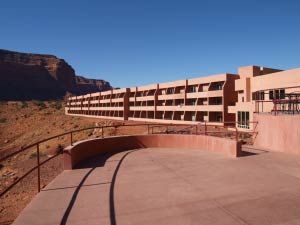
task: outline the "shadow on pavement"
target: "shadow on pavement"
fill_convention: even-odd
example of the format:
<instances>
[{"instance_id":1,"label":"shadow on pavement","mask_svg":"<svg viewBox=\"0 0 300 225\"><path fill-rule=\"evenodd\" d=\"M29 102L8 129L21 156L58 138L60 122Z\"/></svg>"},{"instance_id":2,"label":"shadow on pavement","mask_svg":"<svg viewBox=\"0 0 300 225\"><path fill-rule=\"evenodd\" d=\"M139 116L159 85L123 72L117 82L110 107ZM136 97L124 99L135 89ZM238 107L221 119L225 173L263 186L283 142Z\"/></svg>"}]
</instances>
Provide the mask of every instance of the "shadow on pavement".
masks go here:
<instances>
[{"instance_id":1,"label":"shadow on pavement","mask_svg":"<svg viewBox=\"0 0 300 225\"><path fill-rule=\"evenodd\" d=\"M98 167L103 167L108 160L110 157L120 152L107 153L95 156L82 162L77 166L76 165L76 169L91 168L84 176L77 187L76 186L70 187L61 188L59 189L74 188L76 187L70 202L64 214L60 223L60 225L65 225L67 222L68 218L76 200L80 190L83 186L88 186L106 184L111 184L110 187L109 199L110 203L110 219L111 225L116 225L115 209L114 198L114 189L118 172L120 168L122 163L127 156L133 152L138 151L136 150L132 150L124 154L120 160L110 160L113 161L118 161L118 163L115 169L111 182L105 183L100 183L88 185L84 185L84 183L91 173ZM45 191L52 190L50 189L46 189L48 190L43 190Z\"/></svg>"}]
</instances>

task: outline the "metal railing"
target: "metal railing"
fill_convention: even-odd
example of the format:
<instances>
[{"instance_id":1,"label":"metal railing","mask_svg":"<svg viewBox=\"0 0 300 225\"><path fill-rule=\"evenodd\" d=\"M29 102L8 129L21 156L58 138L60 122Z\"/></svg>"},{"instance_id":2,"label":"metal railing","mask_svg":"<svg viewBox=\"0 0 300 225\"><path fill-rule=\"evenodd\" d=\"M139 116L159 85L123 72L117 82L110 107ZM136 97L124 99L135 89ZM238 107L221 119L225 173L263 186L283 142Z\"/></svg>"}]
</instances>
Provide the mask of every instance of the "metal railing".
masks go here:
<instances>
[{"instance_id":1,"label":"metal railing","mask_svg":"<svg viewBox=\"0 0 300 225\"><path fill-rule=\"evenodd\" d=\"M24 174L18 178L11 184L3 190L0 194L0 198L6 194L9 191L17 184L34 171L37 170L37 189L39 193L41 189L41 178L40 167L51 160L55 158L63 152L63 148L59 149L56 154L47 159L40 163L40 145L45 142L50 140L64 136L70 136L70 145L73 146L73 135L76 133L88 130L97 129L101 129L101 138L104 138L104 130L109 128L132 127L142 126L146 127L147 134L155 134L154 129L160 127L160 128L164 127L167 128L163 133L169 134L173 133L180 134L180 133L201 135L226 134L233 133L232 131L227 130L219 131L209 130L208 127L229 128L234 128L234 135L233 136L237 142L239 139L239 132L236 127L221 125L212 125L205 123L194 124L196 125L178 124L157 124L130 124L103 126L97 126L79 129L70 131L47 138L34 143L20 149L1 158L0 159L0 163L28 150L34 146L36 150L37 165L32 168ZM170 132L169 128L171 127L182 128L180 129ZM224 122L224 124L235 124L238 122Z\"/></svg>"}]
</instances>

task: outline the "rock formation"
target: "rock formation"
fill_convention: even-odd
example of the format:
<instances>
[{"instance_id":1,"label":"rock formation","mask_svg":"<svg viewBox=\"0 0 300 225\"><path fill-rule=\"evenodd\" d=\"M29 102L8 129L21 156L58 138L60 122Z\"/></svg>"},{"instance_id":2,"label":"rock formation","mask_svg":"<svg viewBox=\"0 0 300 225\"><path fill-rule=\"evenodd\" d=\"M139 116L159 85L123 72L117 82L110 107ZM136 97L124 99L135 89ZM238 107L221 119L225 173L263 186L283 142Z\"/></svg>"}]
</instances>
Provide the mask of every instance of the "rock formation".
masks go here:
<instances>
[{"instance_id":1,"label":"rock formation","mask_svg":"<svg viewBox=\"0 0 300 225\"><path fill-rule=\"evenodd\" d=\"M76 79L77 87L79 94L91 93L101 91L111 90L112 88L110 85L110 83L104 80L93 79L89 79L82 76L78 76L77 74Z\"/></svg>"},{"instance_id":2,"label":"rock formation","mask_svg":"<svg viewBox=\"0 0 300 225\"><path fill-rule=\"evenodd\" d=\"M74 70L67 62L52 55L32 54L15 52L4 50L0 50L0 100L26 100L37 99L41 100L60 99L64 97L67 93L76 94L83 94L100 91L109 90L112 88L108 82L101 80L90 79L79 76L77 77Z\"/></svg>"}]
</instances>

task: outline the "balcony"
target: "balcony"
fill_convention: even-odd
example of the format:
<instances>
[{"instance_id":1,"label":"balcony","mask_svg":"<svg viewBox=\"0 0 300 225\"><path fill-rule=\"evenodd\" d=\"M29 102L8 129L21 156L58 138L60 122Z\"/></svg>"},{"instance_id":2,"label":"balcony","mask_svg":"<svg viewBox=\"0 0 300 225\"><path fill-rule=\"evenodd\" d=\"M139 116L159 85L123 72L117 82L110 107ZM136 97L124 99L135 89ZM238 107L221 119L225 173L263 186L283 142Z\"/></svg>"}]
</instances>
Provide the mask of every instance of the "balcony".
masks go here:
<instances>
[{"instance_id":1,"label":"balcony","mask_svg":"<svg viewBox=\"0 0 300 225\"><path fill-rule=\"evenodd\" d=\"M218 111L222 112L223 110L223 105L185 105L187 106L181 105L183 106L157 106L157 110L160 111Z\"/></svg>"},{"instance_id":2,"label":"balcony","mask_svg":"<svg viewBox=\"0 0 300 225\"><path fill-rule=\"evenodd\" d=\"M182 107L178 106L157 106L157 110L160 111L183 111L184 109Z\"/></svg>"},{"instance_id":3,"label":"balcony","mask_svg":"<svg viewBox=\"0 0 300 225\"><path fill-rule=\"evenodd\" d=\"M111 99L104 99L99 102L101 103L110 103L111 101Z\"/></svg>"},{"instance_id":4,"label":"balcony","mask_svg":"<svg viewBox=\"0 0 300 225\"><path fill-rule=\"evenodd\" d=\"M208 96L208 92L194 92L192 93L188 93L186 94L187 98L207 98Z\"/></svg>"},{"instance_id":5,"label":"balcony","mask_svg":"<svg viewBox=\"0 0 300 225\"><path fill-rule=\"evenodd\" d=\"M155 96L142 96L140 97L136 97L136 101L143 101L154 100L155 98Z\"/></svg>"},{"instance_id":6,"label":"balcony","mask_svg":"<svg viewBox=\"0 0 300 225\"><path fill-rule=\"evenodd\" d=\"M131 111L155 111L155 106L130 106L129 109Z\"/></svg>"},{"instance_id":7,"label":"balcony","mask_svg":"<svg viewBox=\"0 0 300 225\"><path fill-rule=\"evenodd\" d=\"M119 98L111 99L112 104L113 103L118 102L123 102L124 100L124 98L123 97Z\"/></svg>"},{"instance_id":8,"label":"balcony","mask_svg":"<svg viewBox=\"0 0 300 225\"><path fill-rule=\"evenodd\" d=\"M124 107L118 107L114 106L116 107L92 107L88 108L91 110L106 111L123 111L124 109Z\"/></svg>"},{"instance_id":9,"label":"balcony","mask_svg":"<svg viewBox=\"0 0 300 225\"><path fill-rule=\"evenodd\" d=\"M210 97L222 97L223 95L223 90L213 90L215 91L211 91L207 92L207 96Z\"/></svg>"},{"instance_id":10,"label":"balcony","mask_svg":"<svg viewBox=\"0 0 300 225\"><path fill-rule=\"evenodd\" d=\"M90 100L90 104L95 104L99 103L99 100Z\"/></svg>"},{"instance_id":11,"label":"balcony","mask_svg":"<svg viewBox=\"0 0 300 225\"><path fill-rule=\"evenodd\" d=\"M174 94L160 95L158 96L158 100L168 100L179 99L183 99L185 98L185 94L183 93L177 93L179 94Z\"/></svg>"}]
</instances>

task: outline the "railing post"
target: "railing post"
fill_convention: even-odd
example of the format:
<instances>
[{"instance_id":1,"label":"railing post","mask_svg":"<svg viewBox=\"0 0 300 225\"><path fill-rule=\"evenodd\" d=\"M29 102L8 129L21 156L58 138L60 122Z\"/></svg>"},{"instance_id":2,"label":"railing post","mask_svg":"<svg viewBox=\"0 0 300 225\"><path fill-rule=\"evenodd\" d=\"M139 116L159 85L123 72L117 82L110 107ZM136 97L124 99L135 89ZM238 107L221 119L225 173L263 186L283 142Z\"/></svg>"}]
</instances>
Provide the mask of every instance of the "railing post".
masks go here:
<instances>
[{"instance_id":1,"label":"railing post","mask_svg":"<svg viewBox=\"0 0 300 225\"><path fill-rule=\"evenodd\" d=\"M73 145L73 132L71 130L70 134L70 138L71 146Z\"/></svg>"},{"instance_id":2,"label":"railing post","mask_svg":"<svg viewBox=\"0 0 300 225\"><path fill-rule=\"evenodd\" d=\"M206 120L205 123L205 135L207 135L207 129Z\"/></svg>"},{"instance_id":3,"label":"railing post","mask_svg":"<svg viewBox=\"0 0 300 225\"><path fill-rule=\"evenodd\" d=\"M37 164L38 178L38 192L40 192L40 158L39 147L39 143L37 143L37 157L36 155L37 159Z\"/></svg>"},{"instance_id":4,"label":"railing post","mask_svg":"<svg viewBox=\"0 0 300 225\"><path fill-rule=\"evenodd\" d=\"M238 129L236 127L236 132L235 137L236 135L236 141L240 140L239 139L238 133Z\"/></svg>"},{"instance_id":5,"label":"railing post","mask_svg":"<svg viewBox=\"0 0 300 225\"><path fill-rule=\"evenodd\" d=\"M198 127L199 126L195 125L196 129L196 136L198 132Z\"/></svg>"},{"instance_id":6,"label":"railing post","mask_svg":"<svg viewBox=\"0 0 300 225\"><path fill-rule=\"evenodd\" d=\"M149 124L147 124L148 136L150 133L150 129Z\"/></svg>"}]
</instances>

